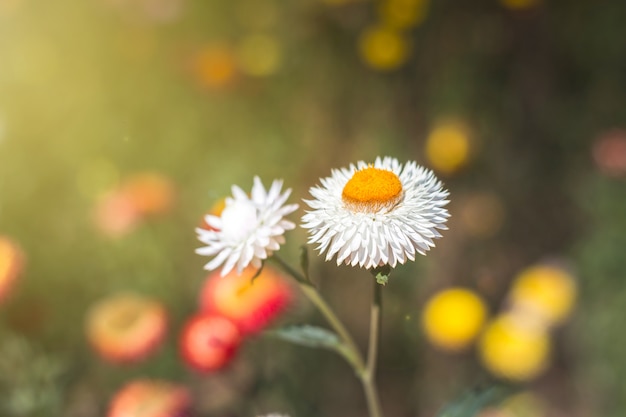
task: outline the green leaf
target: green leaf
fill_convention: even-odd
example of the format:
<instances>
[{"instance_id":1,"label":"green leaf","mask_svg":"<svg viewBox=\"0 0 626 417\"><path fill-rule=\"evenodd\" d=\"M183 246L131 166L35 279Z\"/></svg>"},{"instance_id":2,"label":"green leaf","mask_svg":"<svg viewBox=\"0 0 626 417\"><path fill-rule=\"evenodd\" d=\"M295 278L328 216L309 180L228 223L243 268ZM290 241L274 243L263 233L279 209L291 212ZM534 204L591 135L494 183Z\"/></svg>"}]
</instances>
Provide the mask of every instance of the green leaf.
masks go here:
<instances>
[{"instance_id":1,"label":"green leaf","mask_svg":"<svg viewBox=\"0 0 626 417\"><path fill-rule=\"evenodd\" d=\"M492 386L485 389L475 390L466 393L454 401L443 408L435 417L474 417L478 415L480 411L487 407L499 403L513 392L510 388L501 386Z\"/></svg>"},{"instance_id":2,"label":"green leaf","mask_svg":"<svg viewBox=\"0 0 626 417\"><path fill-rule=\"evenodd\" d=\"M316 326L306 325L301 326L289 326L278 329L269 333L270 335L292 343L315 348L324 348L334 350L342 350L342 345L338 336L334 332Z\"/></svg>"}]
</instances>

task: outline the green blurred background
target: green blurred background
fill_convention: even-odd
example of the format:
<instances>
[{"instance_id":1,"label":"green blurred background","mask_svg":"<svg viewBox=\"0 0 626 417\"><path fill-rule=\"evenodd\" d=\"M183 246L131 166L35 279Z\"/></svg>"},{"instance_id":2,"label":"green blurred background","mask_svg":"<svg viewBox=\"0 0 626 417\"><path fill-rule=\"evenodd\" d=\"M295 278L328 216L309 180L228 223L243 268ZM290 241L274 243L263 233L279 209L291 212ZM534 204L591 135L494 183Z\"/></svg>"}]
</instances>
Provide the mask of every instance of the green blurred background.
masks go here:
<instances>
[{"instance_id":1,"label":"green blurred background","mask_svg":"<svg viewBox=\"0 0 626 417\"><path fill-rule=\"evenodd\" d=\"M247 343L230 370L203 378L187 370L178 357L176 337L184 320L196 309L197 292L204 275L194 230L204 213L235 184L249 190L254 174L266 182L282 177L297 201L332 168L384 154L434 167L451 193L449 229L429 256L397 269L385 291L384 326L379 375L382 402L388 416L429 416L468 390L497 383L478 365L473 352L453 356L436 351L424 340L419 323L420 307L435 290L456 284L476 288L497 312L515 273L532 263L551 258L565 259L578 276L579 298L575 316L556 332L554 362L544 376L523 386L542 398L544 416L622 416L626 407L626 356L622 317L626 300L626 161L626 28L626 3L618 0L590 1L543 0L405 1L390 12L388 1L268 0L199 1L193 0L0 0L0 233L19 243L25 255L25 269L0 311L0 396L2 416L103 416L110 397L123 382L142 375L182 382L193 390L197 416L251 416L276 410L296 416L362 416L366 412L359 386L347 366L330 352L309 350L262 337ZM130 289L162 299L172 317L166 346L154 357L135 366L117 367L102 363L86 344L82 322L86 310L95 300L121 289ZM174 208L166 214L152 218L122 236L108 236L94 225L94 209L104 194L135 172L154 171L170 179L175 189ZM314 257L311 265L323 291L363 347L367 339L369 283L365 271L334 267ZM463 126L471 151L456 168L440 170L426 152L428 137L446 119ZM323 323L304 300L283 321ZM289 233L283 257L294 260L307 235L300 229Z\"/></svg>"}]
</instances>

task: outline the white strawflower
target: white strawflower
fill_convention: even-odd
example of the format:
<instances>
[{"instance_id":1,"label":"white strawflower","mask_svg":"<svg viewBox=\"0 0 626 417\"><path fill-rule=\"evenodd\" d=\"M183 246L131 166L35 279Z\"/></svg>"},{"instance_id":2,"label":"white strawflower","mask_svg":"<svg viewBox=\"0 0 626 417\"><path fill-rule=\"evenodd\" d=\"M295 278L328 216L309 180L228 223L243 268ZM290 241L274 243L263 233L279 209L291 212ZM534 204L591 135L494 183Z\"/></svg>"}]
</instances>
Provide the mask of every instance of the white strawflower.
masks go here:
<instances>
[{"instance_id":1,"label":"white strawflower","mask_svg":"<svg viewBox=\"0 0 626 417\"><path fill-rule=\"evenodd\" d=\"M240 187L232 185L232 198L226 198L224 208L220 216L206 215L205 220L211 230L196 228L198 239L208 245L196 250L197 254L215 257L203 267L208 270L213 270L224 264L220 275L225 276L236 266L239 274L250 264L257 268L261 266L262 260L266 259L284 243L284 231L296 228L294 223L283 218L298 208L297 204L284 205L291 192L290 188L281 194L282 180L274 180L267 193L258 177L255 176L250 198Z\"/></svg>"},{"instance_id":2,"label":"white strawflower","mask_svg":"<svg viewBox=\"0 0 626 417\"><path fill-rule=\"evenodd\" d=\"M433 239L441 237L437 229L444 230L449 214L444 207L448 202L447 198L449 194L431 171L412 162L401 165L396 158L386 157L382 159L378 157L374 163L369 165L361 161L347 168L332 170L331 176L321 180L321 186L311 187L310 192L314 199L304 201L312 208L302 218L302 227L309 229L309 243L318 244L317 249L322 253L326 252L326 262L336 256L337 265L343 263L353 266L359 265L368 269L386 265L394 267L399 263L404 264L408 259L415 260L415 252L423 254L434 246Z\"/></svg>"}]
</instances>

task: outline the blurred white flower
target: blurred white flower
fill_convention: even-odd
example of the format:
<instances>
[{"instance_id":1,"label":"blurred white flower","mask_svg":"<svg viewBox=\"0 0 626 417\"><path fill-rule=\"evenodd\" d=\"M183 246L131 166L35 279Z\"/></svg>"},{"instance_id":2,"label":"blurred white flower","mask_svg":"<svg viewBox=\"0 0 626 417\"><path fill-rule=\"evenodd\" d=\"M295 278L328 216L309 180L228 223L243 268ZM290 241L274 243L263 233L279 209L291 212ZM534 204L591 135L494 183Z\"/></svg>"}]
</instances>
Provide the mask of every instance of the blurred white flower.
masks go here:
<instances>
[{"instance_id":1,"label":"blurred white flower","mask_svg":"<svg viewBox=\"0 0 626 417\"><path fill-rule=\"evenodd\" d=\"M267 258L283 244L285 231L295 228L294 223L283 218L298 208L297 204L284 205L291 192L290 188L281 194L282 180L275 180L267 192L263 186L259 178L255 176L250 198L240 187L232 185L232 198L226 198L225 206L220 216L209 214L205 216L205 222L212 230L196 228L199 240L208 245L196 250L197 254L215 257L205 265L205 269L214 270L223 264L221 275L227 275L235 266L239 274L249 265L260 268L262 260Z\"/></svg>"},{"instance_id":2,"label":"blurred white flower","mask_svg":"<svg viewBox=\"0 0 626 417\"><path fill-rule=\"evenodd\" d=\"M423 255L434 245L433 239L441 237L437 229L444 230L449 214L444 207L448 202L447 198L449 194L431 171L411 162L402 165L394 158L379 158L374 163L369 165L362 161L347 168L332 171L332 175L321 180L321 186L311 187L310 192L314 199L305 201L312 209L302 217L302 227L309 229L309 243L317 243L320 253L326 252L327 262L335 256L337 265L343 263L368 269L386 265L394 267L399 263L403 264L409 259L414 261L416 252Z\"/></svg>"}]
</instances>

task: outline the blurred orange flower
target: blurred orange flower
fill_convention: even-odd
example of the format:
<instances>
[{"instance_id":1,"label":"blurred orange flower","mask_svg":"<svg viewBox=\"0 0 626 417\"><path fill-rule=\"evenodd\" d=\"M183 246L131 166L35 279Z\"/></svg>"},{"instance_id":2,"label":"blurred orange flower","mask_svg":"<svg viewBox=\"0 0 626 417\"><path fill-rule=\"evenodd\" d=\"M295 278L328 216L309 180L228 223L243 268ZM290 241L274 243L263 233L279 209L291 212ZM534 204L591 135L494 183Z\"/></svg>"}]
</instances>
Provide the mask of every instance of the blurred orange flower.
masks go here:
<instances>
[{"instance_id":1,"label":"blurred orange flower","mask_svg":"<svg viewBox=\"0 0 626 417\"><path fill-rule=\"evenodd\" d=\"M123 193L118 190L113 190L98 200L95 207L93 219L96 229L106 236L111 237L121 237L127 234L136 228L141 219L141 215L127 194Z\"/></svg>"},{"instance_id":2,"label":"blurred orange flower","mask_svg":"<svg viewBox=\"0 0 626 417\"><path fill-rule=\"evenodd\" d=\"M233 49L229 46L225 44L213 44L205 47L197 53L193 59L192 66L192 70L197 81L201 87L210 90L220 89L232 85L237 76L237 70L236 57Z\"/></svg>"},{"instance_id":3,"label":"blurred orange flower","mask_svg":"<svg viewBox=\"0 0 626 417\"><path fill-rule=\"evenodd\" d=\"M141 360L151 354L157 349L164 338L167 328L167 317L166 310L160 302L134 293L121 292L99 301L92 306L87 313L85 324L87 338L93 348L103 359L115 363L127 363Z\"/></svg>"},{"instance_id":4,"label":"blurred orange flower","mask_svg":"<svg viewBox=\"0 0 626 417\"><path fill-rule=\"evenodd\" d=\"M130 176L124 181L121 187L121 191L131 202L139 213L145 215L156 215L168 213L174 204L174 185L168 178L161 174L154 172L141 172Z\"/></svg>"},{"instance_id":5,"label":"blurred orange flower","mask_svg":"<svg viewBox=\"0 0 626 417\"><path fill-rule=\"evenodd\" d=\"M135 229L146 216L161 215L168 213L173 206L175 198L175 189L172 181L163 175L155 172L141 172L129 176L117 187L111 190L98 200L95 207L94 218L95 227L103 234L110 237L122 237Z\"/></svg>"},{"instance_id":6,"label":"blurred orange flower","mask_svg":"<svg viewBox=\"0 0 626 417\"><path fill-rule=\"evenodd\" d=\"M241 342L241 335L236 325L227 318L212 314L200 313L189 319L183 329L180 340L180 351L185 362L192 368L200 372L209 372L216 371L226 366L234 356Z\"/></svg>"},{"instance_id":7,"label":"blurred orange flower","mask_svg":"<svg viewBox=\"0 0 626 417\"><path fill-rule=\"evenodd\" d=\"M24 257L22 251L16 243L7 237L0 236L0 302L4 300L8 296L23 268L24 264Z\"/></svg>"},{"instance_id":8,"label":"blurred orange flower","mask_svg":"<svg viewBox=\"0 0 626 417\"><path fill-rule=\"evenodd\" d=\"M221 315L233 321L244 334L254 334L265 328L287 308L294 296L292 288L281 274L266 265L257 278L251 279L257 271L254 267L248 267L239 276L235 270L221 278L219 270L210 274L206 280L200 294L200 309L205 312L209 312Z\"/></svg>"},{"instance_id":9,"label":"blurred orange flower","mask_svg":"<svg viewBox=\"0 0 626 417\"><path fill-rule=\"evenodd\" d=\"M110 403L107 417L167 417L184 416L189 410L191 403L191 397L188 391L184 386L164 381L156 380L141 379L129 382L116 393Z\"/></svg>"}]
</instances>

